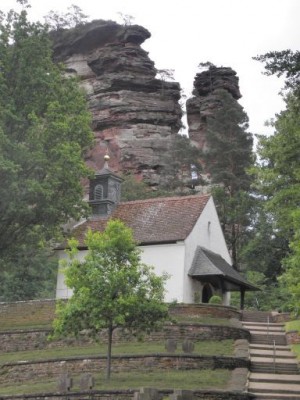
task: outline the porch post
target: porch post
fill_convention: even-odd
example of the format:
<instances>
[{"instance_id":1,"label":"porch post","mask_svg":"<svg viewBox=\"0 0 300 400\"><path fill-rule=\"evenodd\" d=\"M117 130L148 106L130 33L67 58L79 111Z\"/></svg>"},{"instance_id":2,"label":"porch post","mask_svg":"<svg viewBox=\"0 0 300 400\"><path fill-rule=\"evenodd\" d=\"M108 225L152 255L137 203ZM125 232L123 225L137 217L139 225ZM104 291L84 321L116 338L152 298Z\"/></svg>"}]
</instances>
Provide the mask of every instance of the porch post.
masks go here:
<instances>
[{"instance_id":1,"label":"porch post","mask_svg":"<svg viewBox=\"0 0 300 400\"><path fill-rule=\"evenodd\" d=\"M244 301L245 293L245 289L241 287L240 292L240 309L243 310L244 308Z\"/></svg>"}]
</instances>

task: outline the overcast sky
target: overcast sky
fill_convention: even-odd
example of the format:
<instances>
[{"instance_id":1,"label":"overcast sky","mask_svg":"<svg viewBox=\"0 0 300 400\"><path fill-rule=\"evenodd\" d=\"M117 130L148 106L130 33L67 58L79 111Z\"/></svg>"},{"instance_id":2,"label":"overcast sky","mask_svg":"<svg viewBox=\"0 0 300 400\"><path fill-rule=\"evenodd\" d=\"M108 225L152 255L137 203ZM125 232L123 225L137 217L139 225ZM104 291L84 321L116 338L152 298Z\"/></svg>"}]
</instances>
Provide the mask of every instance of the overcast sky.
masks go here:
<instances>
[{"instance_id":1,"label":"overcast sky","mask_svg":"<svg viewBox=\"0 0 300 400\"><path fill-rule=\"evenodd\" d=\"M134 0L61 0L31 0L31 18L40 20L50 10L66 11L71 4L76 4L92 19L110 19L122 23L119 13L134 17L133 23L141 25L148 29L152 36L141 46L146 50L158 69L174 69L175 77L187 95L191 93L194 78L199 63L209 61L218 66L232 67L240 78L241 102L250 119L250 132L255 133L271 133L270 128L264 127L264 123L285 107L278 93L283 84L282 80L275 77L267 77L263 75L263 64L253 60L252 57L273 50L300 50L300 0L154 0L150 1ZM5 11L10 8L16 8L16 2L12 0L0 0L0 10Z\"/></svg>"}]
</instances>

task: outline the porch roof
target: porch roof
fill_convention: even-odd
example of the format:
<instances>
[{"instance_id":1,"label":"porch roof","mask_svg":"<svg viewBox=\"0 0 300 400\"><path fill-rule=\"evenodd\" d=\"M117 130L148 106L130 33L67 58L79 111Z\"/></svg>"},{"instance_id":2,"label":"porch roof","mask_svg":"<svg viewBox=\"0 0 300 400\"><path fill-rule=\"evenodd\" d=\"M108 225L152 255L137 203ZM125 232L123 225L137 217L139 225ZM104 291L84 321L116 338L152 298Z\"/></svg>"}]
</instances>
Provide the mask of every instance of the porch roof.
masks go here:
<instances>
[{"instance_id":1,"label":"porch roof","mask_svg":"<svg viewBox=\"0 0 300 400\"><path fill-rule=\"evenodd\" d=\"M246 279L218 254L204 248L198 246L196 250L194 258L190 269L188 275L194 278L200 278L205 279L210 282L214 282L218 278L222 283L226 290L231 291L237 291L241 290L254 291L260 290L259 288L249 283Z\"/></svg>"}]
</instances>

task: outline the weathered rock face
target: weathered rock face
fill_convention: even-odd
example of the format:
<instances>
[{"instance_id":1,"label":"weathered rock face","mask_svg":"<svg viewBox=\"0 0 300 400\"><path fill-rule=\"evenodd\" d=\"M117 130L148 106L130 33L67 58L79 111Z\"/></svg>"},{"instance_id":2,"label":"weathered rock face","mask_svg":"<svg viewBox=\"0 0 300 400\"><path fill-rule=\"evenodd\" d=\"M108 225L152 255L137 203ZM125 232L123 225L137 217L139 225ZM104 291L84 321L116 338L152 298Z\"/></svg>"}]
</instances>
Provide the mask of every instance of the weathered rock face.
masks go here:
<instances>
[{"instance_id":1,"label":"weathered rock face","mask_svg":"<svg viewBox=\"0 0 300 400\"><path fill-rule=\"evenodd\" d=\"M239 80L235 72L230 68L219 67L212 66L206 71L199 73L195 76L194 83L193 97L187 100L187 118L189 130L189 137L196 146L205 150L206 144L206 121L208 116L212 116L220 104L220 99L218 93L219 89L227 90L232 95L234 99L238 100L241 96L239 89Z\"/></svg>"},{"instance_id":2,"label":"weathered rock face","mask_svg":"<svg viewBox=\"0 0 300 400\"><path fill-rule=\"evenodd\" d=\"M103 156L107 150L111 156L110 167L116 172L131 172L153 185L159 181L159 172L164 165L163 155L170 145L171 135L177 134L181 126L181 109L178 101L180 97L180 87L178 83L156 79L156 70L147 53L139 46L151 35L146 29L137 25L131 26L123 26L111 21L104 21L98 20L82 26L73 30L58 32L53 35L55 60L64 62L69 73L78 75L81 79L81 84L87 92L89 107L93 116L93 128L95 135L95 146L87 156L87 163L98 171L103 165Z\"/></svg>"}]
</instances>

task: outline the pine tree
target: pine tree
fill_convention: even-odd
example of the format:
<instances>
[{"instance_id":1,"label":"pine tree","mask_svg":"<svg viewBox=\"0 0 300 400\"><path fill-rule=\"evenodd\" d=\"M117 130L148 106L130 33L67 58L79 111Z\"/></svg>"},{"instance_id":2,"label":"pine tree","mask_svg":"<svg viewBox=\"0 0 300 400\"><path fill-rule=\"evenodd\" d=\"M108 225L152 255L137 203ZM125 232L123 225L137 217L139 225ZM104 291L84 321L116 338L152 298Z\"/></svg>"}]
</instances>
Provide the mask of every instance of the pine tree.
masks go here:
<instances>
[{"instance_id":1,"label":"pine tree","mask_svg":"<svg viewBox=\"0 0 300 400\"><path fill-rule=\"evenodd\" d=\"M205 166L205 170L209 172L211 181L214 186L213 192L219 216L224 232L226 240L232 255L233 264L237 269L238 263L238 253L243 241L249 222L249 215L254 200L249 195L251 180L247 170L253 163L253 159L252 146L253 142L252 135L247 131L248 127L248 117L239 103L224 89L214 91L214 95L218 95L219 102L219 106L213 115L207 118L207 124L206 139L207 147L203 154L203 159Z\"/></svg>"}]
</instances>

